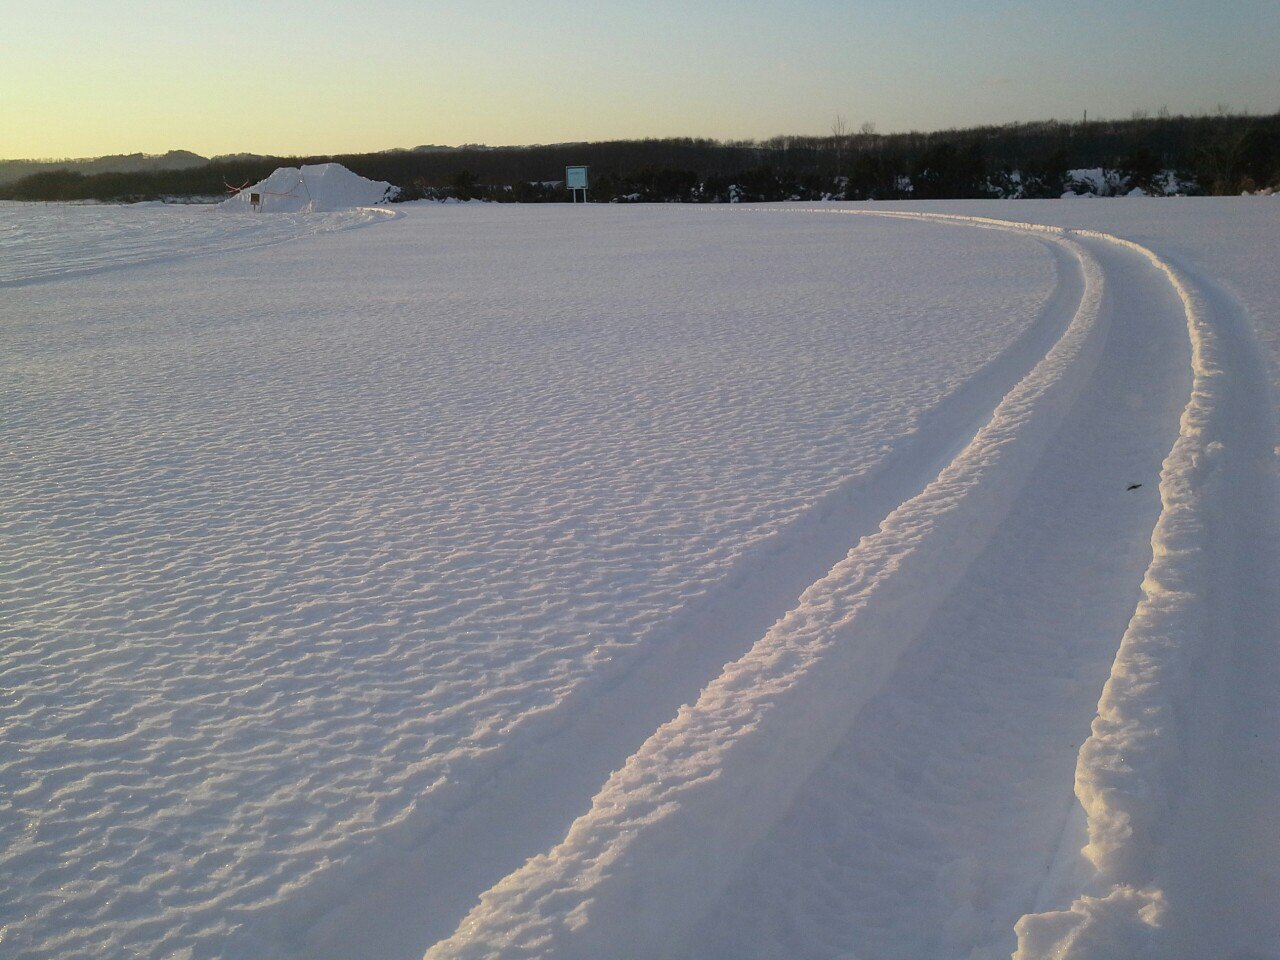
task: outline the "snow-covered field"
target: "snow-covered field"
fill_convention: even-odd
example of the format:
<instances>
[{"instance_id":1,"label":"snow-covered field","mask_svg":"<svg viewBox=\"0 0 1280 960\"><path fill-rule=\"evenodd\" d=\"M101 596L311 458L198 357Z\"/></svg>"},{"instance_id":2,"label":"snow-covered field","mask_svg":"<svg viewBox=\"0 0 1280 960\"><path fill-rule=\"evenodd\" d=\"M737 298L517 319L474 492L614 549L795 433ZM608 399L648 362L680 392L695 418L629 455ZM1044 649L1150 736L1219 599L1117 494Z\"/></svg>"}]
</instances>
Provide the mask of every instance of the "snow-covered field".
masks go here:
<instances>
[{"instance_id":1,"label":"snow-covered field","mask_svg":"<svg viewBox=\"0 0 1280 960\"><path fill-rule=\"evenodd\" d=\"M1280 654L1277 650L1276 394L1280 386L1280 201L1243 199L790 205L751 208L435 205L269 216L218 208L0 205L0 957L291 960L432 958L996 958L1280 958Z\"/></svg>"},{"instance_id":2,"label":"snow-covered field","mask_svg":"<svg viewBox=\"0 0 1280 960\"><path fill-rule=\"evenodd\" d=\"M168 261L219 252L242 252L262 246L381 220L388 214L366 208L293 216L253 216L248 210L211 217L208 206L144 204L129 208L107 205L23 204L0 201L0 285L12 286L89 274L128 265Z\"/></svg>"}]
</instances>

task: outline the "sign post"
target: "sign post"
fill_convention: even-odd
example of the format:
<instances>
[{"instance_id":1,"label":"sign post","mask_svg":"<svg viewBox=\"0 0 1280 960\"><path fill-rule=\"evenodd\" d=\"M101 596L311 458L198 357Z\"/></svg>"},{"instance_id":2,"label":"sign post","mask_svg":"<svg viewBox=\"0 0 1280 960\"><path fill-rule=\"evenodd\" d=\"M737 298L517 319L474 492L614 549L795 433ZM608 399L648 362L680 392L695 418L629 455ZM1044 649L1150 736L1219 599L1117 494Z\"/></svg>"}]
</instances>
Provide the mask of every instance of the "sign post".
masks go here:
<instances>
[{"instance_id":1,"label":"sign post","mask_svg":"<svg viewBox=\"0 0 1280 960\"><path fill-rule=\"evenodd\" d=\"M567 166L566 171L565 182L572 195L572 202L577 203L579 191L581 191L582 203L587 202L588 175L588 166Z\"/></svg>"}]
</instances>

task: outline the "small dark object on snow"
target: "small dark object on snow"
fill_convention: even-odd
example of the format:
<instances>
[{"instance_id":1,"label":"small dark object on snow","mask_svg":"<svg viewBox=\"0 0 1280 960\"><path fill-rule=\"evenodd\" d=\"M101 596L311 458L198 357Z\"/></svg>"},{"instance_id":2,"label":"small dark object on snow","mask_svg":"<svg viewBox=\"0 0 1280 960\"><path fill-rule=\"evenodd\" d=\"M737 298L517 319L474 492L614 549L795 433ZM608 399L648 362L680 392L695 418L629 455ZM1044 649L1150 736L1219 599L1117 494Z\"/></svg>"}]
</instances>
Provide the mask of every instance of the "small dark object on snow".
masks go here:
<instances>
[{"instance_id":1,"label":"small dark object on snow","mask_svg":"<svg viewBox=\"0 0 1280 960\"><path fill-rule=\"evenodd\" d=\"M1127 487L1127 491L1131 491L1139 488L1143 485L1140 483L1131 484Z\"/></svg>"}]
</instances>

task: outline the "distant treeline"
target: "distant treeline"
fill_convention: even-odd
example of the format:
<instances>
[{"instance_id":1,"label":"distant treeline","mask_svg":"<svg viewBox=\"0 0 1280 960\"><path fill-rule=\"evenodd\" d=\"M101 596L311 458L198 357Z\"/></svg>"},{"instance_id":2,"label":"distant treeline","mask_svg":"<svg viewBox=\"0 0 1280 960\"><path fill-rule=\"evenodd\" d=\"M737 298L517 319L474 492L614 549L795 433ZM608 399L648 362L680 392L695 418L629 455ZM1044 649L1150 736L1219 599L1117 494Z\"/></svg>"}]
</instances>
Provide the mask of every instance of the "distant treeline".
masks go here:
<instances>
[{"instance_id":1,"label":"distant treeline","mask_svg":"<svg viewBox=\"0 0 1280 960\"><path fill-rule=\"evenodd\" d=\"M68 170L49 170L0 186L0 200L135 200L217 196L234 187L260 180L280 166L335 161L368 178L388 181L401 188L401 199L485 199L520 202L564 201L563 173L565 165L590 165L592 201L705 202L780 200L1025 197L1057 197L1072 186L1069 170L1103 168L1103 192L1235 194L1280 186L1280 113L1269 115L1166 116L1068 123L1049 121L923 133L879 134L869 125L849 134L837 123L831 136L782 136L763 141L718 141L706 139L657 139L510 147L424 148L365 154L316 157L240 157L187 168L89 174Z\"/></svg>"},{"instance_id":2,"label":"distant treeline","mask_svg":"<svg viewBox=\"0 0 1280 960\"><path fill-rule=\"evenodd\" d=\"M71 170L89 175L110 172L135 172L187 168L203 166L210 162L209 158L183 150L173 150L161 155L150 155L139 153L91 158L74 158L54 160L0 160L0 184L6 184L39 173L62 169Z\"/></svg>"}]
</instances>

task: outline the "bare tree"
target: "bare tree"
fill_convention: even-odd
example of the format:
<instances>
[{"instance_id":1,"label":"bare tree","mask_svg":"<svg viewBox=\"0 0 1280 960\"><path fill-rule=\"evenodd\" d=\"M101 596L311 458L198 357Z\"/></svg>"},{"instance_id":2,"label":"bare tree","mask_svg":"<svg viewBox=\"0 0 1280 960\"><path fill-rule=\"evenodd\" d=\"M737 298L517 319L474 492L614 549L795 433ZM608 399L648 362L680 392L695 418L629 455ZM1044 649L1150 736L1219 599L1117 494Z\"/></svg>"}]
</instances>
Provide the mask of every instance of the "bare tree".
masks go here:
<instances>
[{"instance_id":1,"label":"bare tree","mask_svg":"<svg viewBox=\"0 0 1280 960\"><path fill-rule=\"evenodd\" d=\"M843 148L848 138L848 127L846 119L843 115L837 114L833 120L831 127L831 132L834 144L836 159L836 171L837 177L842 169Z\"/></svg>"}]
</instances>

